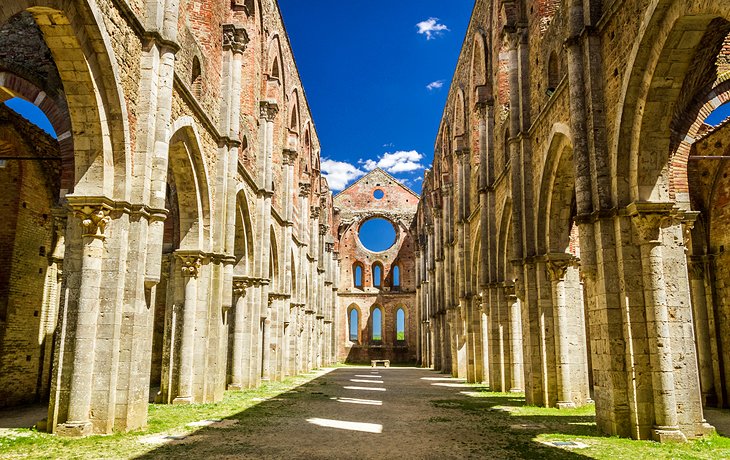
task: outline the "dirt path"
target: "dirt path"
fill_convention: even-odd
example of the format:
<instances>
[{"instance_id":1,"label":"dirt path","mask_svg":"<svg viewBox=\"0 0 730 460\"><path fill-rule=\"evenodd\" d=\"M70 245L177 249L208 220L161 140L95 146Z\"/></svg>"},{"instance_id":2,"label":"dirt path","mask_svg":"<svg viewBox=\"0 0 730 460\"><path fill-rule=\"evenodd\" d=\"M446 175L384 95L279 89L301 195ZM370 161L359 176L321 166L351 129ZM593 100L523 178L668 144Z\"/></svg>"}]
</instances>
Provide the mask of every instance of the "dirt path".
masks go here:
<instances>
[{"instance_id":1,"label":"dirt path","mask_svg":"<svg viewBox=\"0 0 730 460\"><path fill-rule=\"evenodd\" d=\"M427 370L412 368L341 368L330 372L302 387L234 416L238 424L221 428L203 428L193 435L152 451L142 458L184 458L369 459L398 458L408 459L487 458L534 458L586 458L574 453L547 447L531 441L535 433L520 427L510 427L509 415L500 410L494 412L493 423L484 424L483 405L478 412L469 407L475 399L467 394L475 389L458 380Z\"/></svg>"}]
</instances>

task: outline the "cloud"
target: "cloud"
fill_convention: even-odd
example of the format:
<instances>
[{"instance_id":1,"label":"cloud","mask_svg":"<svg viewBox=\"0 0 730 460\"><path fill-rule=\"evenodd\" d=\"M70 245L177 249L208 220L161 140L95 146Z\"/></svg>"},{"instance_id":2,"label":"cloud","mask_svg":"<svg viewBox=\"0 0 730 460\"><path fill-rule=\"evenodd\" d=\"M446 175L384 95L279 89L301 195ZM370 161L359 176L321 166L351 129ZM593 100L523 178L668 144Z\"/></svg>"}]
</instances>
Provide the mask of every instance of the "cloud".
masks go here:
<instances>
[{"instance_id":1,"label":"cloud","mask_svg":"<svg viewBox=\"0 0 730 460\"><path fill-rule=\"evenodd\" d=\"M418 34L425 34L428 41L440 35L445 31L449 31L447 26L439 23L439 18L432 17L427 20L418 23L416 26L418 29Z\"/></svg>"},{"instance_id":2,"label":"cloud","mask_svg":"<svg viewBox=\"0 0 730 460\"><path fill-rule=\"evenodd\" d=\"M330 189L337 191L343 190L350 182L359 178L366 174L365 172L350 163L336 161L328 159L324 159L321 163L321 169L326 177Z\"/></svg>"},{"instance_id":3,"label":"cloud","mask_svg":"<svg viewBox=\"0 0 730 460\"><path fill-rule=\"evenodd\" d=\"M384 153L377 161L373 160L358 161L358 163L363 165L365 170L370 171L376 168L380 168L392 174L415 171L425 168L420 162L423 157L423 155L414 150L409 151L399 151L392 153Z\"/></svg>"},{"instance_id":4,"label":"cloud","mask_svg":"<svg viewBox=\"0 0 730 460\"><path fill-rule=\"evenodd\" d=\"M420 176L416 178L415 177L414 182L419 182L423 181L423 177L420 177Z\"/></svg>"},{"instance_id":5,"label":"cloud","mask_svg":"<svg viewBox=\"0 0 730 460\"><path fill-rule=\"evenodd\" d=\"M442 88L444 84L444 80L439 80L429 83L426 87L429 91L433 91L433 90Z\"/></svg>"}]
</instances>

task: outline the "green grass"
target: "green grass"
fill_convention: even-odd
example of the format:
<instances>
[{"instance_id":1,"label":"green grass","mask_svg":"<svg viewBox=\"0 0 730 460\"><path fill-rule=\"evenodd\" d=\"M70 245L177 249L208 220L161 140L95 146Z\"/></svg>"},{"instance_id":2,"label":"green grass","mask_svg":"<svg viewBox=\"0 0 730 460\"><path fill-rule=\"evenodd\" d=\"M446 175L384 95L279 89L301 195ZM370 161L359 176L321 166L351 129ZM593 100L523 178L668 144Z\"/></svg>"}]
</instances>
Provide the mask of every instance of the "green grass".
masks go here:
<instances>
[{"instance_id":1,"label":"green grass","mask_svg":"<svg viewBox=\"0 0 730 460\"><path fill-rule=\"evenodd\" d=\"M270 399L295 389L312 389L311 383L319 374L309 373L279 382L269 382L255 389L240 391L226 392L222 402L213 404L181 405L166 405L150 404L147 428L128 433L117 433L106 436L92 436L80 439L61 438L50 434L28 429L13 430L7 434L0 434L0 458L66 459L115 458L133 458L158 449L159 445L142 444L139 438L159 434L183 435L200 429L186 426L187 423L211 419L239 419L254 418L259 422L258 415L266 415L267 409L260 405L261 399Z\"/></svg>"},{"instance_id":2,"label":"green grass","mask_svg":"<svg viewBox=\"0 0 730 460\"><path fill-rule=\"evenodd\" d=\"M474 386L466 399L435 400L430 402L436 407L458 410L475 418L481 429L494 438L492 444L499 443L500 437L508 439L512 454L529 458L591 458L613 460L621 459L640 460L675 459L730 459L730 439L716 434L680 444L639 441L615 437L608 437L600 433L595 424L595 406L592 404L577 408L567 409L546 408L526 405L522 394L492 392L482 386ZM544 446L540 443L550 441L576 441L590 446L582 449L564 449Z\"/></svg>"}]
</instances>

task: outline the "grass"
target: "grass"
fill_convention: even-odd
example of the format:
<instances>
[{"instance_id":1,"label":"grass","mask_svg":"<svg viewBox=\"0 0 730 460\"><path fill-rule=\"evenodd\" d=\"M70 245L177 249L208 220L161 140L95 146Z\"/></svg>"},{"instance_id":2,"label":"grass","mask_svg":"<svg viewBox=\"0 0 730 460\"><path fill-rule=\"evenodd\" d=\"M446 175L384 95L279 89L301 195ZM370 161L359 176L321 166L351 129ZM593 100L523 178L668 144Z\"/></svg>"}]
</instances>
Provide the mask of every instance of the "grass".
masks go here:
<instances>
[{"instance_id":1,"label":"grass","mask_svg":"<svg viewBox=\"0 0 730 460\"><path fill-rule=\"evenodd\" d=\"M543 458L551 458L556 450L565 454L558 454L554 458L579 458L649 460L664 459L730 459L730 439L716 434L703 438L680 444L639 441L602 435L595 425L595 406L591 404L579 408L567 409L548 408L525 405L524 395L511 393L497 393L480 386L473 386L473 390L465 392L470 398L430 401L436 407L447 408L461 411L476 418L481 430L489 431L491 435L511 440L510 445L514 454L528 458L536 458L535 447L544 442L557 441L572 441L586 444L588 448L576 449L556 449L544 452Z\"/></svg>"},{"instance_id":2,"label":"grass","mask_svg":"<svg viewBox=\"0 0 730 460\"><path fill-rule=\"evenodd\" d=\"M18 429L0 434L0 458L6 459L17 458L50 459L130 458L140 456L156 449L160 446L140 443L140 438L155 435L185 435L199 428L187 427L188 423L213 419L235 419L242 420L248 417L255 417L259 423L258 415L267 415L261 402L291 391L298 387L305 388L309 387L310 382L321 374L309 373L279 382L268 382L257 388L242 391L226 392L222 402L213 404L185 405L166 405L150 404L147 428L128 433L117 433L105 436L93 436L81 439L73 439L63 438L31 429Z\"/></svg>"}]
</instances>

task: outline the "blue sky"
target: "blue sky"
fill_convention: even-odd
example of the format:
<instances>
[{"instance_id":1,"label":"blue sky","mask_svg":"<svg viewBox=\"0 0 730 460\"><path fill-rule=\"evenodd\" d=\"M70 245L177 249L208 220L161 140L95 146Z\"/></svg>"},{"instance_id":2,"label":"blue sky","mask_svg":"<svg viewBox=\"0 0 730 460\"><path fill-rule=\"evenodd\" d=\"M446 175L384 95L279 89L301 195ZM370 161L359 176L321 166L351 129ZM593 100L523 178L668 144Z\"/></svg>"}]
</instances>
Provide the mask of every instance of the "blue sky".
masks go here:
<instances>
[{"instance_id":1,"label":"blue sky","mask_svg":"<svg viewBox=\"0 0 730 460\"><path fill-rule=\"evenodd\" d=\"M423 173L432 161L434 143L449 87L474 4L474 0L319 0L315 1L279 0L280 6L320 140L323 172L328 175L330 186L336 193L376 166L384 169L420 193Z\"/></svg>"}]
</instances>

